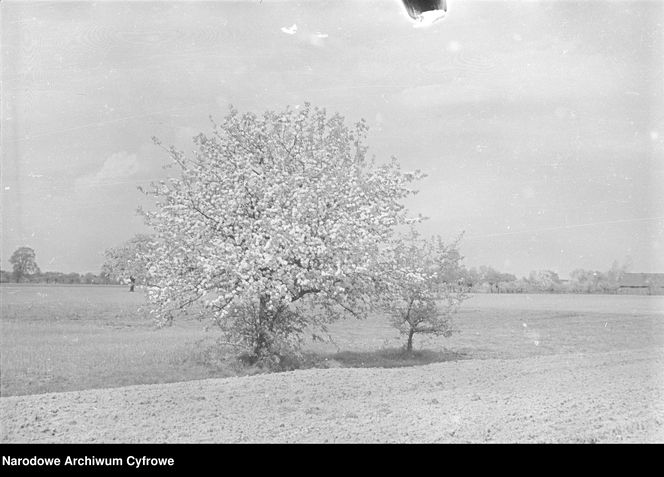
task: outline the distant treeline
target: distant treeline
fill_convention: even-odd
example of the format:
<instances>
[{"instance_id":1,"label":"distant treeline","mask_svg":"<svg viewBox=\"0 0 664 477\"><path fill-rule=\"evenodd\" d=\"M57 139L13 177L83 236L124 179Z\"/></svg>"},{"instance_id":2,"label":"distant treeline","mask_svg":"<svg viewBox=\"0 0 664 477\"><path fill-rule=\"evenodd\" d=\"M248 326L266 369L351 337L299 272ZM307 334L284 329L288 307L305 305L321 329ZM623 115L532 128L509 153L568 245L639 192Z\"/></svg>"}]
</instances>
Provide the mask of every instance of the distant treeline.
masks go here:
<instances>
[{"instance_id":1,"label":"distant treeline","mask_svg":"<svg viewBox=\"0 0 664 477\"><path fill-rule=\"evenodd\" d=\"M517 278L514 274L500 272L491 267L483 266L468 269L464 267L457 269L452 276L447 277L448 283L472 293L602 293L606 294L617 293L620 285L620 281L625 271L625 267L620 267L615 262L609 271L604 272L591 270L577 269L572 272L569 279L560 279L556 272L549 270L541 270L531 271L527 277ZM65 284L115 285L127 283L129 277L113 278L108 274L103 272L99 274L89 273L84 274L55 272L40 272L22 276L17 280L15 274L9 271L0 270L0 283L32 283Z\"/></svg>"},{"instance_id":2,"label":"distant treeline","mask_svg":"<svg viewBox=\"0 0 664 477\"><path fill-rule=\"evenodd\" d=\"M0 283L35 283L58 284L79 284L102 285L110 285L125 284L124 280L114 279L103 273L97 274L91 273L81 274L74 272L70 273L56 272L41 272L27 275L23 275L17 279L16 275L10 271L0 270Z\"/></svg>"},{"instance_id":3,"label":"distant treeline","mask_svg":"<svg viewBox=\"0 0 664 477\"><path fill-rule=\"evenodd\" d=\"M512 274L499 272L491 267L484 266L468 269L462 268L456 281L457 285L465 287L468 291L476 293L590 293L613 294L618 293L621 279L626 272L626 266L621 267L615 261L610 270L605 272L594 270L576 269L570 275L570 279L561 279L556 272L549 270L535 270L530 272L528 276L519 278Z\"/></svg>"}]
</instances>

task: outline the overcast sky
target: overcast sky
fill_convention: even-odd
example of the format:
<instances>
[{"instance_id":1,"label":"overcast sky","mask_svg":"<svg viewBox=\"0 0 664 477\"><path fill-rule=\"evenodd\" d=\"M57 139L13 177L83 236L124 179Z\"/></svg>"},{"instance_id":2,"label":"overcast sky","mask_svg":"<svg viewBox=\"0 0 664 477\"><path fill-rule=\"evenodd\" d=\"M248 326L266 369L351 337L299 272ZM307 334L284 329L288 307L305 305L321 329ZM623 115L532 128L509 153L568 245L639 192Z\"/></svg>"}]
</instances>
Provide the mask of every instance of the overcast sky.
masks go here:
<instances>
[{"instance_id":1,"label":"overcast sky","mask_svg":"<svg viewBox=\"0 0 664 477\"><path fill-rule=\"evenodd\" d=\"M431 218L421 228L449 239L465 230L461 248L467 266L487 265L521 276L535 269L553 269L563 277L576 268L607 270L613 261L632 261L632 271L664 272L664 86L663 61L664 2L486 2L449 0L448 16L428 28L414 28L398 0L254 2L87 2L59 3L1 2L2 60L2 269L10 269L8 258L19 245L34 247L41 270L99 272L104 250L146 230L135 210L145 200L136 188L164 175L165 153L151 143L152 135L190 152L194 134L210 131L209 116L223 118L230 103L242 110L258 111L311 102L355 121L365 117L370 127L369 147L380 161L395 154L405 169L421 169L428 174L408 208Z\"/></svg>"}]
</instances>

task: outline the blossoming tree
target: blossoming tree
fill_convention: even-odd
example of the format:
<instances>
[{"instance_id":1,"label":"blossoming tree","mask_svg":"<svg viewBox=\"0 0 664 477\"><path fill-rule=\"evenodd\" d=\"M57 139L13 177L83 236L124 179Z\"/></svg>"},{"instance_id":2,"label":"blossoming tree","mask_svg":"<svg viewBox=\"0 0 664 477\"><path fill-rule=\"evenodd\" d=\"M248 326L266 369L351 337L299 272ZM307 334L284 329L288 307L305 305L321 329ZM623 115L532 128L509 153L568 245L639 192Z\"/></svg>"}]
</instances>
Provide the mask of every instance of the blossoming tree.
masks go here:
<instances>
[{"instance_id":1,"label":"blossoming tree","mask_svg":"<svg viewBox=\"0 0 664 477\"><path fill-rule=\"evenodd\" d=\"M148 280L146 257L150 249L154 246L155 238L146 234L138 234L119 246L110 248L105 251L105 261L102 267L102 274L116 280L126 280L131 276L141 284L146 284Z\"/></svg>"},{"instance_id":2,"label":"blossoming tree","mask_svg":"<svg viewBox=\"0 0 664 477\"><path fill-rule=\"evenodd\" d=\"M327 323L346 314L364 317L380 288L381 247L389 241L395 227L410 220L401 201L414 192L409 185L424 175L419 172L402 172L395 158L382 166L367 158L365 122L347 127L343 117L306 105L302 108L266 113L260 116L231 109L222 123L213 125L213 134L196 136L197 151L190 157L172 147L167 149L181 176L153 184L148 194L155 198L154 210L144 212L146 223L154 229L157 239L146 255L150 278L148 300L157 319L166 324L183 310L193 311L217 324L231 341L249 351L254 360L276 364L286 354L298 349L305 331L324 328Z\"/></svg>"},{"instance_id":3,"label":"blossoming tree","mask_svg":"<svg viewBox=\"0 0 664 477\"><path fill-rule=\"evenodd\" d=\"M462 258L458 252L459 239L450 244L445 244L440 237L423 238L412 228L409 233L394 239L388 249L390 267L387 280L389 282L388 289L382 296L392 324L402 334L407 336L406 351L412 351L415 334L426 334L449 337L455 330L452 317L467 296L458 282L460 275L460 262Z\"/></svg>"}]
</instances>

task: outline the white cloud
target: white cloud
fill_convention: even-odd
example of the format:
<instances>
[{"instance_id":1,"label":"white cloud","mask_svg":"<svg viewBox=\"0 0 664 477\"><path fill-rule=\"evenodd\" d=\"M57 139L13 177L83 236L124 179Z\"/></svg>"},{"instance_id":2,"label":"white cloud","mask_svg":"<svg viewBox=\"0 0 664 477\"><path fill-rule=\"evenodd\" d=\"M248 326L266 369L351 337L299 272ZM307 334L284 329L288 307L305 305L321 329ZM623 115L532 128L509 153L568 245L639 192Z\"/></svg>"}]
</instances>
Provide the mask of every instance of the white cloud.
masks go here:
<instances>
[{"instance_id":1,"label":"white cloud","mask_svg":"<svg viewBox=\"0 0 664 477\"><path fill-rule=\"evenodd\" d=\"M130 154L124 151L111 154L104 162L101 168L94 174L82 177L76 180L76 190L80 190L102 186L119 184L124 182L139 171L140 166L136 154Z\"/></svg>"},{"instance_id":2,"label":"white cloud","mask_svg":"<svg viewBox=\"0 0 664 477\"><path fill-rule=\"evenodd\" d=\"M282 27L281 30L282 32L287 34L292 35L296 34L297 30L297 26L298 25L294 24L290 27Z\"/></svg>"}]
</instances>

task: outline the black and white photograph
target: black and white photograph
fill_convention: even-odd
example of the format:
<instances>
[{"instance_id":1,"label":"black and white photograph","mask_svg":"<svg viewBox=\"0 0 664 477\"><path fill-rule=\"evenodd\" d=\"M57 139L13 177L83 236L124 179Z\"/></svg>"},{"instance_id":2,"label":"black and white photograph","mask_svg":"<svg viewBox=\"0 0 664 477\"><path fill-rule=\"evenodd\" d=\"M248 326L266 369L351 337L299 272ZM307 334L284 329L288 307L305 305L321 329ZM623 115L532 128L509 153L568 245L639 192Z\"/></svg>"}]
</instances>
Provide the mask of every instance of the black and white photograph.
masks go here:
<instances>
[{"instance_id":1,"label":"black and white photograph","mask_svg":"<svg viewBox=\"0 0 664 477\"><path fill-rule=\"evenodd\" d=\"M654 0L364 0L57 1L3 0L0 4L1 81L0 416L3 467L168 467L167 457L138 453L122 457L64 456L57 462L11 456L13 444L664 444L664 2Z\"/></svg>"}]
</instances>

